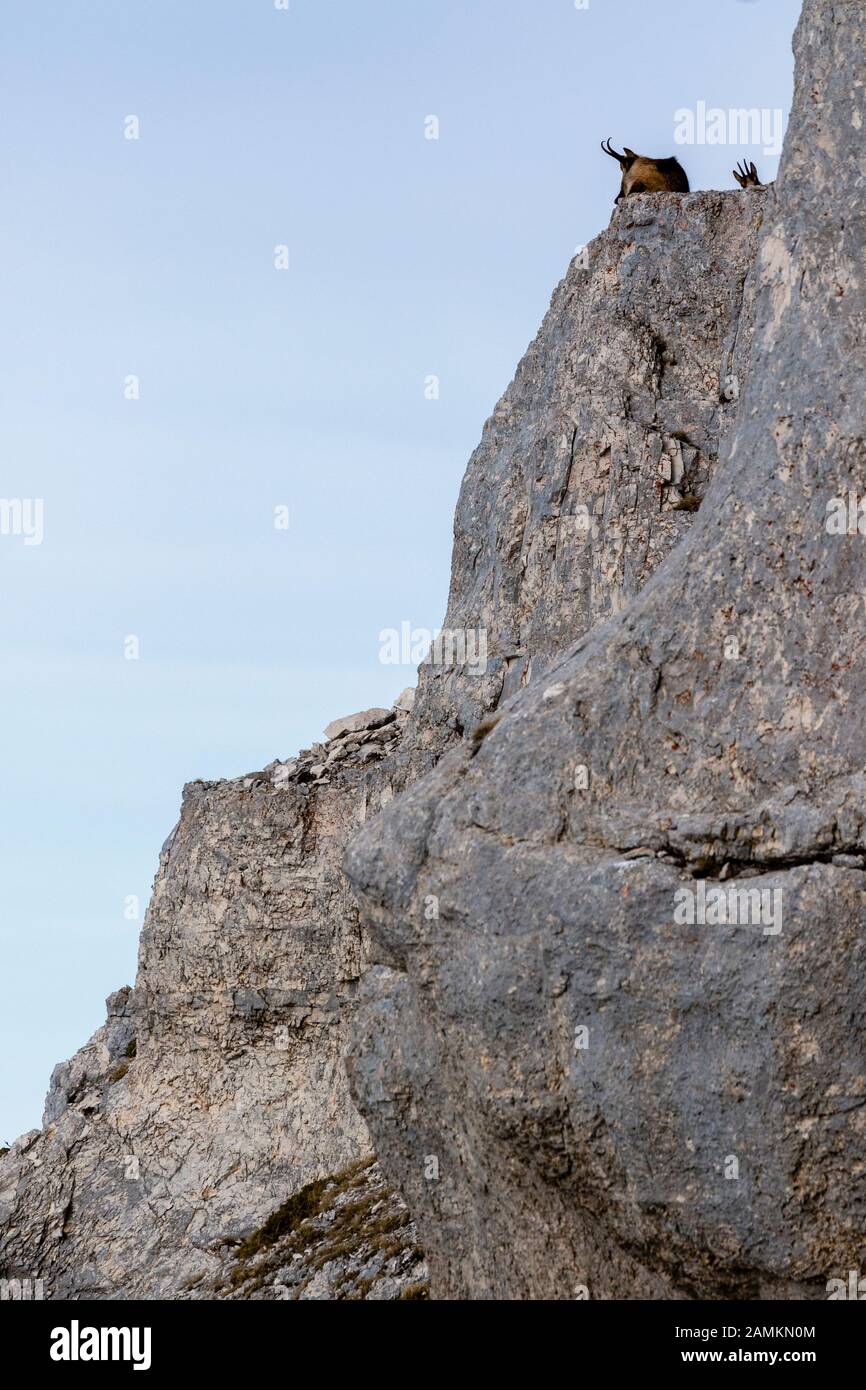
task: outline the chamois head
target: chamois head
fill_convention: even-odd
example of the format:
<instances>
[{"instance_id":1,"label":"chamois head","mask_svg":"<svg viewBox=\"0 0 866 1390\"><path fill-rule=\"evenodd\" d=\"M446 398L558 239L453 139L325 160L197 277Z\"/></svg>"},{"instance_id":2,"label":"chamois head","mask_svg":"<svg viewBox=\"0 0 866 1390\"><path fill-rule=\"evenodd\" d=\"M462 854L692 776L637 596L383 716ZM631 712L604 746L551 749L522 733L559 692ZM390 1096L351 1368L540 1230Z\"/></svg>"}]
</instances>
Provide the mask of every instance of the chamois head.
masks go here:
<instances>
[{"instance_id":1,"label":"chamois head","mask_svg":"<svg viewBox=\"0 0 866 1390\"><path fill-rule=\"evenodd\" d=\"M753 161L748 167L744 161L740 161L737 167L733 172L734 177L743 189L750 187L762 187L766 186L760 180L756 166Z\"/></svg>"},{"instance_id":2,"label":"chamois head","mask_svg":"<svg viewBox=\"0 0 866 1390\"><path fill-rule=\"evenodd\" d=\"M640 156L626 146L622 154L613 149L609 139L601 145L605 153L617 160L622 171L621 190L616 200L617 204L622 199L638 193L666 191L689 193L690 189L688 177L676 158L652 159Z\"/></svg>"}]
</instances>

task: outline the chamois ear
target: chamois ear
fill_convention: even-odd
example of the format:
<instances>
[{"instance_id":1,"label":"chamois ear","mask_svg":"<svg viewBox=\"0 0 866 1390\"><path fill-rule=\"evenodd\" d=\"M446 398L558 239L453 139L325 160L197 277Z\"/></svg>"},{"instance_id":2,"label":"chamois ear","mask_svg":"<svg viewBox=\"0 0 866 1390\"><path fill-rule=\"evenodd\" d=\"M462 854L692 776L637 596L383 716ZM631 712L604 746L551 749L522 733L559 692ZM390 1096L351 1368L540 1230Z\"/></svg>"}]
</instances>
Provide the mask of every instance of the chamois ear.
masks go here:
<instances>
[{"instance_id":1,"label":"chamois ear","mask_svg":"<svg viewBox=\"0 0 866 1390\"><path fill-rule=\"evenodd\" d=\"M626 147L624 153L620 153L613 147L609 138L606 141L601 143L601 147L606 154L617 160L623 171L627 171L630 165L639 157Z\"/></svg>"},{"instance_id":2,"label":"chamois ear","mask_svg":"<svg viewBox=\"0 0 866 1390\"><path fill-rule=\"evenodd\" d=\"M745 189L750 181L750 171L744 161L739 161L737 166L733 172L733 176L742 188Z\"/></svg>"},{"instance_id":3,"label":"chamois ear","mask_svg":"<svg viewBox=\"0 0 866 1390\"><path fill-rule=\"evenodd\" d=\"M757 168L754 162L748 164L744 161L739 161L737 168L733 171L733 175L742 188L763 186L760 179Z\"/></svg>"}]
</instances>

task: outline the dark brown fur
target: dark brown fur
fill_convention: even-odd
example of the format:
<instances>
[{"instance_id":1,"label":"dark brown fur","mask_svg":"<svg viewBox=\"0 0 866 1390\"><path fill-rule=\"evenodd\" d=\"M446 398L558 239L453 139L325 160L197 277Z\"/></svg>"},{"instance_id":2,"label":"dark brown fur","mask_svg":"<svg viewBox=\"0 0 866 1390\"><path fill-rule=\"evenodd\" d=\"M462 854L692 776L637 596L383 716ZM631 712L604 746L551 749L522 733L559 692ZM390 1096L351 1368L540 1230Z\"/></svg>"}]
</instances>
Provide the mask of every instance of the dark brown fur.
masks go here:
<instances>
[{"instance_id":1,"label":"dark brown fur","mask_svg":"<svg viewBox=\"0 0 866 1390\"><path fill-rule=\"evenodd\" d=\"M650 192L668 192L687 193L691 190L686 172L675 157L664 159L652 159L640 156L626 146L621 154L616 151L609 141L602 143L602 148L606 154L617 160L622 171L621 189L616 202L633 195Z\"/></svg>"}]
</instances>

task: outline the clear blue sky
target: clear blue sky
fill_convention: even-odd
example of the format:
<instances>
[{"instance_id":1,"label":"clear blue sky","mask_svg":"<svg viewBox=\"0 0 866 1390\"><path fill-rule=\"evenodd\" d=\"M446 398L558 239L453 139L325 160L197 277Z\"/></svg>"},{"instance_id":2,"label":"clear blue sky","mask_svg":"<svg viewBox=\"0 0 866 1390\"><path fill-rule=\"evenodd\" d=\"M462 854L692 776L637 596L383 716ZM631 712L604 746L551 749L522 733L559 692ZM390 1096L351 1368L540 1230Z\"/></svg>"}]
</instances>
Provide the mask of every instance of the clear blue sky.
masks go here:
<instances>
[{"instance_id":1,"label":"clear blue sky","mask_svg":"<svg viewBox=\"0 0 866 1390\"><path fill-rule=\"evenodd\" d=\"M185 780L238 775L309 744L332 717L394 699L415 672L379 664L379 630L402 622L433 629L445 613L453 508L465 463L574 252L608 223L619 171L598 149L604 136L652 155L680 154L696 187L731 187L735 158L752 154L768 179L778 163L744 147L674 147L675 109L708 105L790 108L791 40L800 0L592 0L584 12L568 0L295 0L288 12L251 0L4 0L0 49L2 308L0 343L0 498L44 498L43 544L0 534L3 763L0 900L0 1143L39 1123L49 1073L103 1022L105 995L134 978L139 924L123 917L128 894L147 900L161 842L173 824ZM274 246L289 246L290 270L274 269ZM273 507L289 507L289 531L274 530ZM123 659L127 635L141 640L140 661ZM440 400L425 399L425 377L440 377ZM140 400L123 398L128 375L140 378ZM439 141L423 138L428 115L440 119ZM140 121L140 139L123 138L128 115Z\"/></svg>"}]
</instances>

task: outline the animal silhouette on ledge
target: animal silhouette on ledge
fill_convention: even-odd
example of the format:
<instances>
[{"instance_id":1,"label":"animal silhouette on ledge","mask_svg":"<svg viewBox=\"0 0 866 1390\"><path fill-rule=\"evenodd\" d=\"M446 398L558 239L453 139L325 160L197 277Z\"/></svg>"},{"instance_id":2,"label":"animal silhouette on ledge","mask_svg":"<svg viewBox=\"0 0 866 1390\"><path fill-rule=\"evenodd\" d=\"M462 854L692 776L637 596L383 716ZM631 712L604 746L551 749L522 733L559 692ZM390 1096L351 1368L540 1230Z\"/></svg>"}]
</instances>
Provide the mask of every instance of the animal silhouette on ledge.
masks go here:
<instances>
[{"instance_id":1,"label":"animal silhouette on ledge","mask_svg":"<svg viewBox=\"0 0 866 1390\"><path fill-rule=\"evenodd\" d=\"M619 202L625 198L641 193L656 192L670 192L687 193L691 191L687 174L676 158L652 159L640 156L626 146L622 154L615 150L609 139L600 145L607 155L619 162L622 173L621 190L615 201Z\"/></svg>"},{"instance_id":2,"label":"animal silhouette on ledge","mask_svg":"<svg viewBox=\"0 0 866 1390\"><path fill-rule=\"evenodd\" d=\"M604 152L619 163L622 173L621 189L616 199L616 204L628 197L642 193L659 192L687 193L691 191L687 173L676 158L654 159L638 155L627 146L621 154L614 148L609 138L600 145ZM755 164L740 161L732 174L743 189L765 187L760 178Z\"/></svg>"},{"instance_id":3,"label":"animal silhouette on ledge","mask_svg":"<svg viewBox=\"0 0 866 1390\"><path fill-rule=\"evenodd\" d=\"M748 166L744 161L739 161L737 168L733 172L733 176L744 190L749 187L765 187L759 176L755 163L751 162Z\"/></svg>"}]
</instances>

